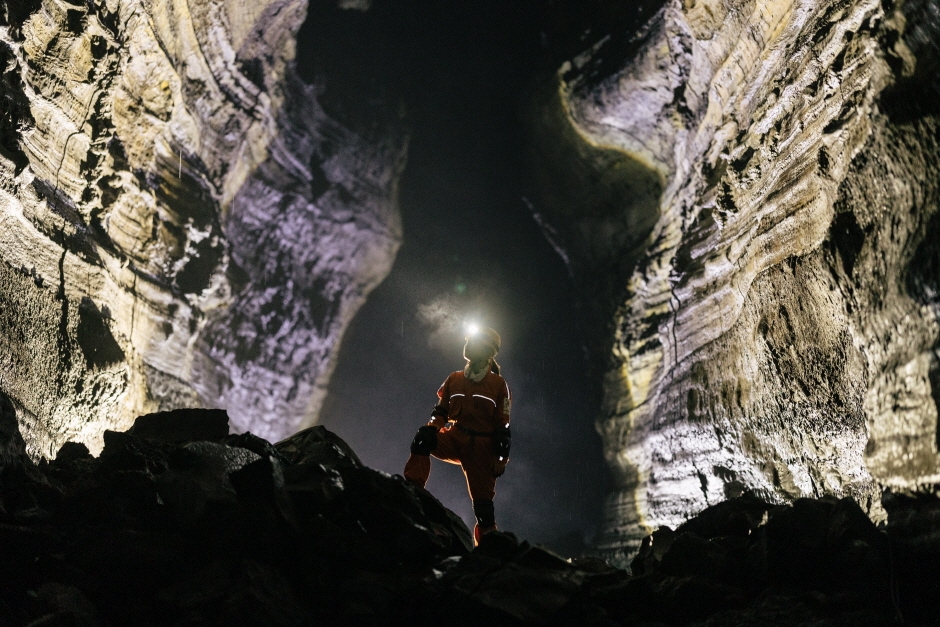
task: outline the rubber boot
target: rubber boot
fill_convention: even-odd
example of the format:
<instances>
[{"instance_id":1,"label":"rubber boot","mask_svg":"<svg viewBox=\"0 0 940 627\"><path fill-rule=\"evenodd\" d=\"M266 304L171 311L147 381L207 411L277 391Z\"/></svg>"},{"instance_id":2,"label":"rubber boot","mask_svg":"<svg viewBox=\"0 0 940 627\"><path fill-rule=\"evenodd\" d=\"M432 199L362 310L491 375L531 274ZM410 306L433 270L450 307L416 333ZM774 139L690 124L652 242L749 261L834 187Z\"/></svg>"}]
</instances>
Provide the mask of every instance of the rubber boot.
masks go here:
<instances>
[{"instance_id":1,"label":"rubber boot","mask_svg":"<svg viewBox=\"0 0 940 627\"><path fill-rule=\"evenodd\" d=\"M481 527L479 524L475 524L473 533L474 539L474 546L478 546L483 535L497 530L497 526L494 524L490 526L485 527Z\"/></svg>"},{"instance_id":2,"label":"rubber boot","mask_svg":"<svg viewBox=\"0 0 940 627\"><path fill-rule=\"evenodd\" d=\"M478 546L482 536L497 529L495 519L494 505L492 500L485 500L482 499L473 501L473 508L477 522L474 528L474 546Z\"/></svg>"}]
</instances>

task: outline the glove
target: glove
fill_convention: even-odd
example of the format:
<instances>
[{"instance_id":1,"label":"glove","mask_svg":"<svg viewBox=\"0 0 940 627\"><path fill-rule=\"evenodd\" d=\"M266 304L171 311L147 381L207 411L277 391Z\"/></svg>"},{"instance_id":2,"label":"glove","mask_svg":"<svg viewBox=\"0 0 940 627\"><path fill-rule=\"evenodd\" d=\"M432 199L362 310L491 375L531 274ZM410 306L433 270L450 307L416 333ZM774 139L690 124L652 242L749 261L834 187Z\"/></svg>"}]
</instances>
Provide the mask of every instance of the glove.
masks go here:
<instances>
[{"instance_id":1,"label":"glove","mask_svg":"<svg viewBox=\"0 0 940 627\"><path fill-rule=\"evenodd\" d=\"M508 459L503 459L501 460L492 461L491 468L494 477L499 477L504 474Z\"/></svg>"},{"instance_id":2,"label":"glove","mask_svg":"<svg viewBox=\"0 0 940 627\"><path fill-rule=\"evenodd\" d=\"M438 428L432 425L426 425L419 428L411 444L411 453L417 455L427 456L437 447L437 436Z\"/></svg>"}]
</instances>

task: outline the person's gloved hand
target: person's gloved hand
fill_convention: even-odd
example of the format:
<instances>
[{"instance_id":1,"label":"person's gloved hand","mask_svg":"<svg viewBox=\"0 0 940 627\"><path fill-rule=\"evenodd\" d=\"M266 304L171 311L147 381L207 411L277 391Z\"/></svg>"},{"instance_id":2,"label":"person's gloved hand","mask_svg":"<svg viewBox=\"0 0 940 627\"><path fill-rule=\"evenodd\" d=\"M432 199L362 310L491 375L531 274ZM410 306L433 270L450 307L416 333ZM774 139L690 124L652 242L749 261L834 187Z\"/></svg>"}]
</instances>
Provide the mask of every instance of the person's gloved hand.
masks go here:
<instances>
[{"instance_id":1,"label":"person's gloved hand","mask_svg":"<svg viewBox=\"0 0 940 627\"><path fill-rule=\"evenodd\" d=\"M437 435L439 428L433 425L425 425L418 429L410 448L412 454L424 456L428 456L437 446Z\"/></svg>"},{"instance_id":2,"label":"person's gloved hand","mask_svg":"<svg viewBox=\"0 0 940 627\"><path fill-rule=\"evenodd\" d=\"M498 478L504 474L508 459L504 459L500 460L492 461L491 469L494 476Z\"/></svg>"}]
</instances>

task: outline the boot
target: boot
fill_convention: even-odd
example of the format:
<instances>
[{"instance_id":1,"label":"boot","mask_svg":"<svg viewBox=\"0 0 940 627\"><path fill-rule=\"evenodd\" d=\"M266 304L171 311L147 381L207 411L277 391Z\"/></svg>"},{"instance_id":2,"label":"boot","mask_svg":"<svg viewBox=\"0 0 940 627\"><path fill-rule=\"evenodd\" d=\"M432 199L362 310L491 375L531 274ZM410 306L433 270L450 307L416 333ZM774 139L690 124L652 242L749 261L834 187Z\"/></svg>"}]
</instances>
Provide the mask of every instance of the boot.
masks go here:
<instances>
[{"instance_id":1,"label":"boot","mask_svg":"<svg viewBox=\"0 0 940 627\"><path fill-rule=\"evenodd\" d=\"M481 527L479 524L475 524L473 533L474 539L474 546L478 546L483 535L497 530L497 526L494 524L490 526L485 527Z\"/></svg>"}]
</instances>

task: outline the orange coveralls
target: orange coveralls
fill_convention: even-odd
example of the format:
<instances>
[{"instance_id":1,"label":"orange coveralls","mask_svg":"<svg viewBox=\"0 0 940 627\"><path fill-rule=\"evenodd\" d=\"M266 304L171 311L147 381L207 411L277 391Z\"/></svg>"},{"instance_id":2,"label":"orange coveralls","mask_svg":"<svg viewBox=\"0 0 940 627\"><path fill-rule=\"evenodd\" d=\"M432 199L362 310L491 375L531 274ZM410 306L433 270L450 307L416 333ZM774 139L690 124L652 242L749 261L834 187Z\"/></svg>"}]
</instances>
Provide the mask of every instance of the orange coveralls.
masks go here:
<instances>
[{"instance_id":1,"label":"orange coveralls","mask_svg":"<svg viewBox=\"0 0 940 627\"><path fill-rule=\"evenodd\" d=\"M496 479L492 471L492 463L498 459L493 452L492 438L488 435L510 423L511 395L507 382L500 376L490 371L480 382L473 382L465 376L463 371L456 371L449 376L438 391L439 404L447 410L447 419L436 415L429 423L440 428L437 437L437 446L430 454L445 462L462 465L472 500L492 500L495 494ZM431 463L429 456L412 454L406 463L404 477L424 487L430 475ZM445 427L448 421L454 422L453 426Z\"/></svg>"}]
</instances>

